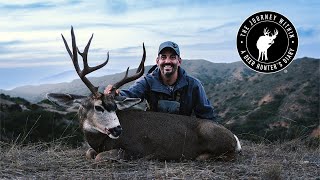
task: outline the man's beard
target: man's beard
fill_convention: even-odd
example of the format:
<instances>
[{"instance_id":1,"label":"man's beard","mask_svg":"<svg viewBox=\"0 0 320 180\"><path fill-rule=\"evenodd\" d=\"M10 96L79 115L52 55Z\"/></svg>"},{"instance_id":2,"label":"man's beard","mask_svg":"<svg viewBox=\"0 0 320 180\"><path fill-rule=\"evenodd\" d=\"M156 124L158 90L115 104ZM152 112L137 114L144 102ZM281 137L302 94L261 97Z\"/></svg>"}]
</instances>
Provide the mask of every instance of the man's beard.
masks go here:
<instances>
[{"instance_id":1,"label":"man's beard","mask_svg":"<svg viewBox=\"0 0 320 180\"><path fill-rule=\"evenodd\" d=\"M161 68L164 76L168 78L169 78L176 72L178 67L177 64L170 63L166 63L166 64L161 65ZM171 66L171 71L165 71L165 66Z\"/></svg>"}]
</instances>

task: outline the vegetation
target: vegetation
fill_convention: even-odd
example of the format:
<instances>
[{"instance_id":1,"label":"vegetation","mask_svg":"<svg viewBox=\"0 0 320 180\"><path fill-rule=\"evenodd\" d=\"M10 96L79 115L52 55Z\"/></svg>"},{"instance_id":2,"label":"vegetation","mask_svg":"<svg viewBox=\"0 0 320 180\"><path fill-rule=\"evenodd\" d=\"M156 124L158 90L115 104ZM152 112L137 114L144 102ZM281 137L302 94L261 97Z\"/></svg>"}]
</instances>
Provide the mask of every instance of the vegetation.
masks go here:
<instances>
[{"instance_id":1,"label":"vegetation","mask_svg":"<svg viewBox=\"0 0 320 180\"><path fill-rule=\"evenodd\" d=\"M299 140L283 143L274 143L270 144L266 143L254 143L247 141L243 141L243 152L234 161L226 162L210 160L202 162L196 161L169 162L163 161L141 159L128 161L107 161L96 163L94 161L85 159L84 154L86 148L72 148L62 145L58 142L50 143L41 143L24 145L14 144L7 144L1 143L0 162L0 178L3 179L305 179L316 180L320 175L318 169L320 164L320 160L317 152L308 148Z\"/></svg>"},{"instance_id":2,"label":"vegetation","mask_svg":"<svg viewBox=\"0 0 320 180\"><path fill-rule=\"evenodd\" d=\"M20 97L17 97L13 98L8 95L6 95L2 93L0 95L0 99L13 101L13 102L17 104L30 105L30 102Z\"/></svg>"},{"instance_id":3,"label":"vegetation","mask_svg":"<svg viewBox=\"0 0 320 180\"><path fill-rule=\"evenodd\" d=\"M78 119L76 113L67 113L63 109L55 107L49 100L43 100L37 103L32 103L20 97L14 98L0 93L0 179L17 179L21 178L32 179L36 178L47 179L65 178L80 179L90 178L113 179L205 179L317 179L320 175L317 169L320 165L319 154L320 136L310 137L311 132L319 128L320 76L319 70L320 60L306 58L301 60L295 60L287 69L287 73L281 72L269 75L258 74L244 67L243 63L215 64L205 61L194 63L190 61L184 61L184 67L189 73L202 81L207 93L219 116L219 123L223 124L234 132L243 142L243 155L232 162L207 161L203 162L188 161L182 162L169 162L147 161L142 159L128 162L106 162L98 164L84 159L84 153L87 149L83 144L82 133L79 128Z\"/></svg>"},{"instance_id":4,"label":"vegetation","mask_svg":"<svg viewBox=\"0 0 320 180\"><path fill-rule=\"evenodd\" d=\"M40 142L51 142L63 138L65 143L73 146L77 146L83 142L82 134L79 128L79 125L76 113L70 113L62 114L54 112L49 111L42 107L36 104L32 104L21 98L12 98L8 96L0 95L13 104L5 104L1 103L0 126L0 141L8 143L13 142L21 144L24 144ZM26 105L22 110L21 105ZM15 104L15 102L21 103L23 104Z\"/></svg>"},{"instance_id":5,"label":"vegetation","mask_svg":"<svg viewBox=\"0 0 320 180\"><path fill-rule=\"evenodd\" d=\"M200 68L192 66L193 71L198 72L205 72L200 69L203 68L212 69L204 73L197 74L197 78L204 82L207 93L218 114L221 118L219 119L222 124L227 123L227 127L240 136L239 138L260 141L265 139L269 141L284 141L303 137L308 139L311 132L319 126L319 104L320 90L319 88L320 76L319 70L320 64L320 59L305 58L296 60L288 67L286 73L282 71L274 74L260 74L243 67L243 65L236 63L227 65L207 65ZM221 77L221 81L215 81ZM189 69L189 65L184 67ZM216 72L214 76L212 72Z\"/></svg>"},{"instance_id":6,"label":"vegetation","mask_svg":"<svg viewBox=\"0 0 320 180\"><path fill-rule=\"evenodd\" d=\"M209 98L218 113L220 123L224 124L228 122L227 127L237 134L243 139L256 140L266 139L270 141L282 140L283 141L303 137L307 138L312 131L319 126L319 87L320 75L318 67L320 61L316 59L306 58L295 60L287 69L287 73L281 72L267 75L254 72L244 66L243 63L239 62L229 64L219 63L214 64L204 60L192 61L184 61L183 68L190 74L201 80L205 88ZM64 114L48 111L39 104L53 105L49 100L43 100L38 103L33 104L20 97L14 98L7 95L1 94L0 98L12 102L11 106L1 103L1 120L0 124L1 128L1 139L15 141L23 138L29 131L32 128L25 142L35 142L42 141L49 142L54 139L62 137L67 133L71 138L66 142L75 145L82 141L81 134L78 129L78 121L75 114ZM54 110L63 111L55 106ZM22 110L24 107L31 111Z\"/></svg>"}]
</instances>

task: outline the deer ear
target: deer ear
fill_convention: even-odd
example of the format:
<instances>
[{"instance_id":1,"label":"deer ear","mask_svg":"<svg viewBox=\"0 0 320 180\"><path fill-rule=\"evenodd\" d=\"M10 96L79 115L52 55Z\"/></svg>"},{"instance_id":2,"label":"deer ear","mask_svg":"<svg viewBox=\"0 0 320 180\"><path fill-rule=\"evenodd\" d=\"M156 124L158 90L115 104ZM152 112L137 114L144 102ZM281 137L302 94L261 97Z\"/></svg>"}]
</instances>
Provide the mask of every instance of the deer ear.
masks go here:
<instances>
[{"instance_id":1,"label":"deer ear","mask_svg":"<svg viewBox=\"0 0 320 180\"><path fill-rule=\"evenodd\" d=\"M117 106L118 111L119 110L123 110L131 107L141 102L141 99L139 98L129 98L122 96L115 96L115 102Z\"/></svg>"},{"instance_id":2,"label":"deer ear","mask_svg":"<svg viewBox=\"0 0 320 180\"><path fill-rule=\"evenodd\" d=\"M87 97L88 96L83 96L71 94L55 93L49 93L47 94L46 95L47 99L56 104L62 107L67 108L68 111L76 111L79 106L81 105L82 101L86 99Z\"/></svg>"}]
</instances>

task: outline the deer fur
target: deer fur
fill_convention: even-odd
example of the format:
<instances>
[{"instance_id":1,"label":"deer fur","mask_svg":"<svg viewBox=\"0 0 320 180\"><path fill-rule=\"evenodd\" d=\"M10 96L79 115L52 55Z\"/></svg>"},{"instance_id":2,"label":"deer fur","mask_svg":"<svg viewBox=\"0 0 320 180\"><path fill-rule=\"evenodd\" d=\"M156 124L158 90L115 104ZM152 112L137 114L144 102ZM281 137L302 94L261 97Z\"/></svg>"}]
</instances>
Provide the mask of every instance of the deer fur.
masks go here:
<instances>
[{"instance_id":1,"label":"deer fur","mask_svg":"<svg viewBox=\"0 0 320 180\"><path fill-rule=\"evenodd\" d=\"M237 137L230 131L221 125L216 123L211 120L201 119L194 117L147 111L129 110L117 110L116 114L121 125L122 131L118 138L112 137L108 133L98 130L95 118L92 114L96 113L93 107L95 100L91 97L76 99L82 96L69 95L64 96L55 94L48 94L47 97L52 101L58 103L63 106L80 106L78 113L81 128L84 134L85 139L92 149L88 149L87 158L94 158L98 161L105 158L118 159L122 158L124 159L141 158L166 160L198 159L200 160L217 157L224 157L231 159L241 150L241 146ZM104 102L103 108L107 109L107 106L111 106L120 102L112 100L112 96L101 95ZM139 101L135 101L126 107L136 104ZM103 121L99 126L104 126L107 121ZM61 101L61 97L63 97L64 101Z\"/></svg>"},{"instance_id":2,"label":"deer fur","mask_svg":"<svg viewBox=\"0 0 320 180\"><path fill-rule=\"evenodd\" d=\"M76 44L75 34L71 26L72 51L70 49L66 40L62 34L62 38L68 53L72 60L76 71L80 78L92 93L91 97L68 94L63 94L51 93L47 94L47 98L53 102L70 110L78 109L78 114L81 128L87 141L91 148L86 153L87 158L99 161L105 158L118 159L122 158L126 159L143 157L149 159L170 160L193 159L206 159L211 157L224 156L230 158L234 157L235 153L241 150L241 146L237 137L226 128L210 120L200 119L193 117L154 112L138 111L134 111L124 110L142 101L138 98L131 98L116 96L116 89L129 82L135 80L143 75L144 71L144 64L146 57L146 52L143 44L143 54L141 62L135 75L128 77L128 68L124 78L115 84L111 94L105 95L98 92L98 87L95 87L85 76L90 73L105 66L109 59L109 54L106 62L94 67L90 67L87 60L89 47L93 36L92 35L83 52L80 52ZM84 65L83 70L81 70L78 62L78 52L82 57Z\"/></svg>"}]
</instances>

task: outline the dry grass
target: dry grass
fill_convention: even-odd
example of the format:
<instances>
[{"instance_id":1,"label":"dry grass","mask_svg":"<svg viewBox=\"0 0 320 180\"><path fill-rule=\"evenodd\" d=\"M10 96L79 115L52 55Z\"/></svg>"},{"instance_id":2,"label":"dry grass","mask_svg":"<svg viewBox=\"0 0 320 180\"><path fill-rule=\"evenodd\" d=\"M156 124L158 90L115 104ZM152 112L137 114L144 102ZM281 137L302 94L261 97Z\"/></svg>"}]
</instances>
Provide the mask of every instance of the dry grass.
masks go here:
<instances>
[{"instance_id":1,"label":"dry grass","mask_svg":"<svg viewBox=\"0 0 320 180\"><path fill-rule=\"evenodd\" d=\"M319 171L320 165L319 149L308 149L302 144L300 140L279 144L258 144L247 141L243 142L243 153L234 162L206 161L203 162L195 161L171 162L149 161L141 159L132 161L122 162L105 162L97 164L92 161L86 160L84 156L85 148L72 149L58 143L46 144L45 143L22 146L14 144L7 144L1 143L0 162L0 178L3 179L319 179L320 175Z\"/></svg>"}]
</instances>

